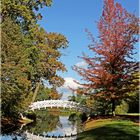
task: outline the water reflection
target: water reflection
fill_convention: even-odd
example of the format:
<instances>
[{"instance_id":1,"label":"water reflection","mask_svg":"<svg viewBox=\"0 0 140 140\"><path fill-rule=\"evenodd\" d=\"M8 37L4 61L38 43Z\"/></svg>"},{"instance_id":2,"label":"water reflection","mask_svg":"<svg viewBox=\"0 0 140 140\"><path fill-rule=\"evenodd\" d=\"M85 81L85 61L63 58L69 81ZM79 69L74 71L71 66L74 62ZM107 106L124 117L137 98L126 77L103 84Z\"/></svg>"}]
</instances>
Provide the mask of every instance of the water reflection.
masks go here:
<instances>
[{"instance_id":1,"label":"water reflection","mask_svg":"<svg viewBox=\"0 0 140 140\"><path fill-rule=\"evenodd\" d=\"M40 111L36 111L37 117L37 121L29 125L23 126L16 131L15 131L8 135L9 134L5 135L3 133L2 138L2 140L19 140L34 139L33 137L38 136L38 137L41 136L42 138L49 137L63 137L68 136L66 137L76 136L76 134L82 131L81 128L81 123L80 119L76 113L75 115L75 113L68 116L66 113L61 113L58 111L49 111L44 110ZM42 139L40 138L38 138L38 139Z\"/></svg>"},{"instance_id":2,"label":"water reflection","mask_svg":"<svg viewBox=\"0 0 140 140\"><path fill-rule=\"evenodd\" d=\"M38 134L42 134L44 132L50 132L57 128L57 126L61 126L59 118L59 114L57 115L56 115L51 112L51 113L44 110L45 111L36 111L37 117L37 118L36 122L31 125L30 125L23 127L23 130L27 130L31 133Z\"/></svg>"}]
</instances>

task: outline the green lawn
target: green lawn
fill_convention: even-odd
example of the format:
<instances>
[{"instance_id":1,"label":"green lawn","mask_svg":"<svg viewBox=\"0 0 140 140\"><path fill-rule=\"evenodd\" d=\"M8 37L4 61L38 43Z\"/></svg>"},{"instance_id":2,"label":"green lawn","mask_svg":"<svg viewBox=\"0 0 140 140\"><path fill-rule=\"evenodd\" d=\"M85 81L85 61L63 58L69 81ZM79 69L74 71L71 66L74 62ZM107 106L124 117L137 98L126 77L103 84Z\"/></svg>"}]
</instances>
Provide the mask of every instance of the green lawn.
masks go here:
<instances>
[{"instance_id":1,"label":"green lawn","mask_svg":"<svg viewBox=\"0 0 140 140\"><path fill-rule=\"evenodd\" d=\"M87 123L85 126L85 132L82 133L78 135L78 139L76 140L139 140L139 128L138 124L135 123L127 120L123 120L105 119L101 119L93 121Z\"/></svg>"},{"instance_id":2,"label":"green lawn","mask_svg":"<svg viewBox=\"0 0 140 140\"><path fill-rule=\"evenodd\" d=\"M123 115L135 116L140 116L140 113L127 113Z\"/></svg>"}]
</instances>

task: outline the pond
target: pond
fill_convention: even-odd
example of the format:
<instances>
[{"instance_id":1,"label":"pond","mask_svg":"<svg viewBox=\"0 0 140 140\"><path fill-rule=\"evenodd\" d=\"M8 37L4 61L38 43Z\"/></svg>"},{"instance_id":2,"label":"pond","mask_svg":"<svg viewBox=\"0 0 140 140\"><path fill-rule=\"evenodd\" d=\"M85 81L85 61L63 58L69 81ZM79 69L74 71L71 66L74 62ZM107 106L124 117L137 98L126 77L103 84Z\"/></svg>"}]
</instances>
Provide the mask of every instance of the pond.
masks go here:
<instances>
[{"instance_id":1,"label":"pond","mask_svg":"<svg viewBox=\"0 0 140 140\"><path fill-rule=\"evenodd\" d=\"M52 111L41 110L35 112L37 116L36 122L26 125L22 125L18 127L18 129L9 133L5 134L6 133L1 134L1 139L4 140L44 140L53 140L57 139L71 140L76 140L77 136L77 134L83 131L83 129L84 129L79 116L77 113L63 112L58 111L60 110Z\"/></svg>"}]
</instances>

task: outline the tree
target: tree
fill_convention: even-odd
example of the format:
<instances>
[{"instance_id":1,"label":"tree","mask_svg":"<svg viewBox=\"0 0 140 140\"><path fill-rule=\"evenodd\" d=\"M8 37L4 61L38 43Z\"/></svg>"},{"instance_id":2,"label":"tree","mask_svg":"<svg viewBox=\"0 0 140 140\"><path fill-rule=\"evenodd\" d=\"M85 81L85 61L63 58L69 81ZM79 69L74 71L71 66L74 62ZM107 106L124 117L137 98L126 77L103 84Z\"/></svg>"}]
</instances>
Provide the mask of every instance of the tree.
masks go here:
<instances>
[{"instance_id":1,"label":"tree","mask_svg":"<svg viewBox=\"0 0 140 140\"><path fill-rule=\"evenodd\" d=\"M28 63L28 59L26 55L26 50L22 42L23 36L23 35L20 31L20 26L16 24L9 18L8 18L3 22L2 23L2 33L1 52L2 52L1 57L1 80L2 82L1 87L2 107L1 105L2 111L2 115L7 116L16 116L18 111L22 111L26 108L27 108L30 103L31 97L32 97L32 93L30 92L31 86L31 82L28 78L28 76L26 72L28 68L23 65L27 63Z\"/></svg>"},{"instance_id":2,"label":"tree","mask_svg":"<svg viewBox=\"0 0 140 140\"><path fill-rule=\"evenodd\" d=\"M115 109L116 114L126 114L128 112L129 108L129 106L126 101L122 100L120 105L117 105Z\"/></svg>"},{"instance_id":3,"label":"tree","mask_svg":"<svg viewBox=\"0 0 140 140\"><path fill-rule=\"evenodd\" d=\"M15 0L11 1L9 0L5 0L2 4L1 12L2 24L2 42L1 46L2 56L2 100L2 112L4 116L13 115L25 110L31 102L31 97L33 102L36 97L40 87L41 83L45 80L55 89L60 86L64 83L64 79L57 74L58 70L63 72L67 70L64 65L60 60L61 55L61 50L67 47L68 42L65 36L61 34L57 33L47 33L44 29L39 27L37 23L38 17L37 12L40 7L46 6L50 6L52 2L51 0L25 0L19 1Z\"/></svg>"},{"instance_id":4,"label":"tree","mask_svg":"<svg viewBox=\"0 0 140 140\"><path fill-rule=\"evenodd\" d=\"M52 88L51 91L51 93L49 95L49 99L57 100L61 98L62 96L62 94L59 94L57 90Z\"/></svg>"},{"instance_id":5,"label":"tree","mask_svg":"<svg viewBox=\"0 0 140 140\"><path fill-rule=\"evenodd\" d=\"M82 105L86 105L86 101L87 97L85 96L83 96L85 92L85 90L81 87L76 88L78 89L74 89L70 87L69 88L73 94L73 95L68 97L68 98L69 101L73 101L81 104ZM74 93L75 93L75 94L74 95Z\"/></svg>"},{"instance_id":6,"label":"tree","mask_svg":"<svg viewBox=\"0 0 140 140\"><path fill-rule=\"evenodd\" d=\"M56 89L56 87L59 87L63 85L64 81L64 79L57 74L58 71L62 71L62 72L66 71L66 69L64 65L59 59L60 58L62 54L61 55L60 49L63 49L67 47L68 42L65 36L62 35L57 33L46 33L43 28L38 28L37 26L36 30L36 34L34 34L35 43L34 41L35 46L34 46L27 48L29 50L28 57L30 59L30 63L29 65L33 71L29 72L29 77L32 82L33 87L34 95L32 102L34 101L37 95L38 91L40 85L42 80L45 80Z\"/></svg>"},{"instance_id":7,"label":"tree","mask_svg":"<svg viewBox=\"0 0 140 140\"><path fill-rule=\"evenodd\" d=\"M31 102L31 96L33 102L36 97L43 79L44 80L48 81L50 85L51 85L55 88L62 85L64 82L63 78L57 75L57 71L65 71L66 69L64 65L58 60L61 56L61 52L58 50L67 46L67 40L63 35L55 33L47 33L42 29L40 29L34 38L34 46L32 41L26 39L27 36L20 32L20 26L12 21L9 17L2 22L2 107L3 115L10 115L8 114L14 115L10 112L15 112L15 114L21 111L27 107ZM56 93L52 94L53 98L58 99L62 96Z\"/></svg>"},{"instance_id":8,"label":"tree","mask_svg":"<svg viewBox=\"0 0 140 140\"><path fill-rule=\"evenodd\" d=\"M39 89L38 92L37 97L36 95L35 101L37 101L48 100L49 98L49 94L51 93L51 89L46 87L42 84L41 84Z\"/></svg>"},{"instance_id":9,"label":"tree","mask_svg":"<svg viewBox=\"0 0 140 140\"><path fill-rule=\"evenodd\" d=\"M139 27L138 18L135 17L135 15L129 13L118 3L114 4L114 0L104 0L104 5L102 15L98 23L99 34L99 38L96 42L92 35L89 31L87 31L89 36L90 36L92 43L89 47L89 49L95 53L95 57L90 57L83 54L82 60L83 59L88 64L88 68L82 68L75 66L72 68L80 74L87 83L85 83L81 84L87 88L87 90L91 89L95 89L96 91L95 95L100 98L102 98L112 103L112 113L114 113L115 109L115 101L125 97L128 90L127 88L123 88L128 84L128 82L131 77L132 70L133 71L135 71L138 67L138 63L136 63L133 59L134 50L134 46L138 41L138 29Z\"/></svg>"},{"instance_id":10,"label":"tree","mask_svg":"<svg viewBox=\"0 0 140 140\"><path fill-rule=\"evenodd\" d=\"M42 17L40 13L38 13L38 11L39 9L44 7L45 6L49 6L47 7L51 6L52 2L52 0L11 0L13 1L9 0L5 0L2 2L1 11L1 17L3 22L7 17L11 17L12 20L16 21L16 23L18 23L24 32L25 33L29 32L34 26L35 25L36 25L37 20L41 19L41 17Z\"/></svg>"},{"instance_id":11,"label":"tree","mask_svg":"<svg viewBox=\"0 0 140 140\"><path fill-rule=\"evenodd\" d=\"M140 72L139 70L131 74L131 79L128 81L129 83L126 88L129 89L127 94L128 98L127 97L125 101L128 103L129 107L129 108L128 112L133 113L138 113L139 111L139 92L140 84L139 86L140 80Z\"/></svg>"}]
</instances>

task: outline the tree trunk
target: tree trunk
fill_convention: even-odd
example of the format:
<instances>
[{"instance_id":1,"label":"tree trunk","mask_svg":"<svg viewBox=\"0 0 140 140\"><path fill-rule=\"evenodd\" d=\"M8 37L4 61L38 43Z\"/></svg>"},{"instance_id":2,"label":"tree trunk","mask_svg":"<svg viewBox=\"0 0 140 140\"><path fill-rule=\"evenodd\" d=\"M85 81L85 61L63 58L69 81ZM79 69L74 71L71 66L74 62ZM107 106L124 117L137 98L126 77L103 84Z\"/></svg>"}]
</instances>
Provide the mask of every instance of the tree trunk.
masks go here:
<instances>
[{"instance_id":1,"label":"tree trunk","mask_svg":"<svg viewBox=\"0 0 140 140\"><path fill-rule=\"evenodd\" d=\"M112 115L115 116L115 101L116 100L112 99Z\"/></svg>"},{"instance_id":2,"label":"tree trunk","mask_svg":"<svg viewBox=\"0 0 140 140\"><path fill-rule=\"evenodd\" d=\"M34 102L36 97L37 97L37 93L38 93L41 82L40 80L39 82L37 82L35 90L33 95L32 102Z\"/></svg>"}]
</instances>

